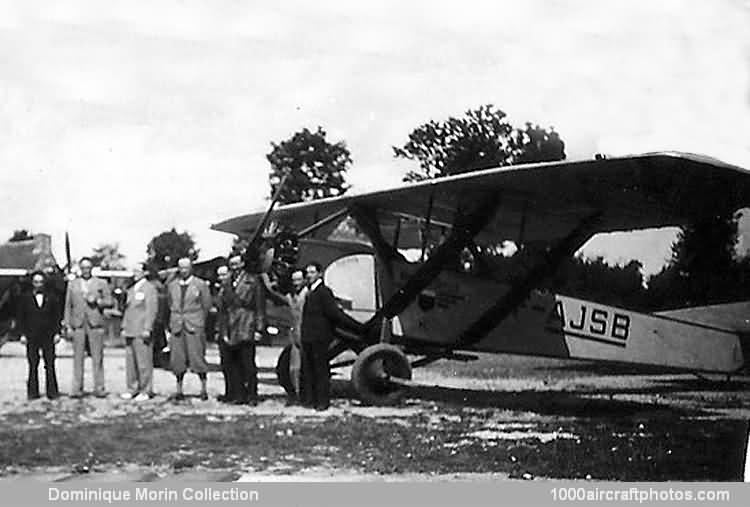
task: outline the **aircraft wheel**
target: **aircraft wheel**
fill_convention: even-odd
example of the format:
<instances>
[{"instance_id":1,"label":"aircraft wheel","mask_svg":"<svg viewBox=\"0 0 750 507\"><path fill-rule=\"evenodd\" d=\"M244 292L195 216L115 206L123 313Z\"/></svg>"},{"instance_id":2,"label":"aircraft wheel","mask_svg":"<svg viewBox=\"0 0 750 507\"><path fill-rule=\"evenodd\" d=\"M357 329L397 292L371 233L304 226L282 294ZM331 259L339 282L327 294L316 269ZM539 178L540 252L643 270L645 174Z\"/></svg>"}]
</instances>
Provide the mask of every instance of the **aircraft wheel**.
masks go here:
<instances>
[{"instance_id":1,"label":"aircraft wheel","mask_svg":"<svg viewBox=\"0 0 750 507\"><path fill-rule=\"evenodd\" d=\"M292 395L296 393L292 381L290 370L290 362L292 345L288 344L283 349L277 361L276 368L276 373L279 385L286 391L287 395Z\"/></svg>"},{"instance_id":2,"label":"aircraft wheel","mask_svg":"<svg viewBox=\"0 0 750 507\"><path fill-rule=\"evenodd\" d=\"M407 358L399 348L389 344L378 344L366 348L358 355L354 363L351 374L351 381L355 390L362 401L372 405L392 405L398 403L405 391L405 387L399 384L390 381L391 377L409 381L412 377L411 366Z\"/></svg>"}]
</instances>

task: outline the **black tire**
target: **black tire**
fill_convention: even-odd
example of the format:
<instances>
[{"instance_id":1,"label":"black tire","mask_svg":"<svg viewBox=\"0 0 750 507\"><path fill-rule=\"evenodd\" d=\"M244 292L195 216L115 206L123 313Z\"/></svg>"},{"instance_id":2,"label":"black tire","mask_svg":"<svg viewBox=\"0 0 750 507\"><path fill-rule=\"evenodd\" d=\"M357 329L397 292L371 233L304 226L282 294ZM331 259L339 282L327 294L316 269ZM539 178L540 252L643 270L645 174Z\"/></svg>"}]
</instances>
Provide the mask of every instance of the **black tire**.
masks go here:
<instances>
[{"instance_id":1,"label":"black tire","mask_svg":"<svg viewBox=\"0 0 750 507\"><path fill-rule=\"evenodd\" d=\"M362 401L371 405L393 405L398 403L404 395L406 389L402 386L387 380L391 377L409 381L412 377L412 370L408 359L400 349L390 344L378 344L366 348L358 355L353 366L351 374L351 382L357 394Z\"/></svg>"},{"instance_id":2,"label":"black tire","mask_svg":"<svg viewBox=\"0 0 750 507\"><path fill-rule=\"evenodd\" d=\"M279 385L286 391L287 395L296 395L291 376L290 369L291 344L284 347L277 361L276 368L276 373Z\"/></svg>"}]
</instances>

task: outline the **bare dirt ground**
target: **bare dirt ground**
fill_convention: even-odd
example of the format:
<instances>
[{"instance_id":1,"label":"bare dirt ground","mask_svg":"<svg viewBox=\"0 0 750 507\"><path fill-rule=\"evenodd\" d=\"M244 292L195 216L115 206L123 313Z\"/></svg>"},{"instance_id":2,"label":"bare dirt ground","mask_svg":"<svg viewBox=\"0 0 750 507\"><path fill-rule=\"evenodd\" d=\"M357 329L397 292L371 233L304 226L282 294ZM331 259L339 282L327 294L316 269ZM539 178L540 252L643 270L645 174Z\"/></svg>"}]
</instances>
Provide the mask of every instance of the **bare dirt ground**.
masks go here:
<instances>
[{"instance_id":1,"label":"bare dirt ground","mask_svg":"<svg viewBox=\"0 0 750 507\"><path fill-rule=\"evenodd\" d=\"M214 399L224 390L220 372L209 373L209 402L192 397L178 404L167 400L175 385L171 373L160 369L155 372L156 399L138 404L117 397L124 389L124 350L108 348L104 359L109 397L26 401L25 390L26 366L24 346L9 342L0 351L0 476L4 480L30 476L45 481L86 480L98 481L127 480L155 481L167 479L225 481L270 480L457 480L538 479L543 478L609 480L741 480L750 408L750 378L738 377L730 383L705 381L687 374L668 374L616 366L526 357L481 355L479 360L470 363L440 362L415 371L416 386L398 408L362 406L350 390L347 370L334 383L334 408L324 413L284 405L284 397L272 371L280 348L258 348L261 402L258 407L225 406ZM70 389L72 366L70 346L62 342L58 348L58 377L63 393ZM186 394L198 393L198 378L187 377ZM218 364L217 351L211 347L207 357ZM90 366L87 361L86 382L91 391Z\"/></svg>"}]
</instances>

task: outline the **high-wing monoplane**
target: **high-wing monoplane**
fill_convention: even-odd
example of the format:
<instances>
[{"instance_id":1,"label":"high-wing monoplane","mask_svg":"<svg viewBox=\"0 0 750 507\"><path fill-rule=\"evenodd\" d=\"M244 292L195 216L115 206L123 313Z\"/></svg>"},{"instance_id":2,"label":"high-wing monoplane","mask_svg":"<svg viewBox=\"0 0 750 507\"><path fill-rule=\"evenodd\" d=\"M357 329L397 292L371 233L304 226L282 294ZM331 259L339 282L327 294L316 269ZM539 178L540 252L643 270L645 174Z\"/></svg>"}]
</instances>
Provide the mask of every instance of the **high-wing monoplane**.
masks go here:
<instances>
[{"instance_id":1,"label":"high-wing monoplane","mask_svg":"<svg viewBox=\"0 0 750 507\"><path fill-rule=\"evenodd\" d=\"M352 370L352 383L364 401L381 404L396 402L411 377L412 368L441 359L470 359L470 352L507 353L649 365L686 371L731 374L743 368L750 351L741 322L721 318L710 308L646 314L537 290L546 278L596 234L691 224L710 214L750 207L750 171L704 156L666 152L616 158L531 164L487 169L359 195L350 195L278 207L270 213L257 213L236 217L214 225L213 229L242 236L257 235L259 228L294 230L300 238L326 239L343 220L352 218L367 237L375 260L372 285L375 304L366 321L375 332L360 337L342 333L329 349L332 361L347 349L357 354ZM498 245L510 240L519 247L512 269L499 272L483 261L480 245ZM473 259L469 266L464 260L467 254ZM352 364L343 360L331 366Z\"/></svg>"}]
</instances>

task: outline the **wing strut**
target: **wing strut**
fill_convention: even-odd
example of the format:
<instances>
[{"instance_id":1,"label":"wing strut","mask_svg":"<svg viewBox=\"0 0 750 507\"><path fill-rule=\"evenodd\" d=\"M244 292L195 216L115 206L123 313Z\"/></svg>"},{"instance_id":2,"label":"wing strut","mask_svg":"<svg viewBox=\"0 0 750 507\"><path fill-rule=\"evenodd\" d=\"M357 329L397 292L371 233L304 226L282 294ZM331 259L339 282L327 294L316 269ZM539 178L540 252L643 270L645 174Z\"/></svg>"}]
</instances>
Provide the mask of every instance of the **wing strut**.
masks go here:
<instances>
[{"instance_id":1,"label":"wing strut","mask_svg":"<svg viewBox=\"0 0 750 507\"><path fill-rule=\"evenodd\" d=\"M355 220L357 224L370 240L378 256L385 261L403 257L398 251L395 244L391 245L384 237L377 220L376 214L374 210L360 205L356 205L351 208L351 215Z\"/></svg>"},{"instance_id":2,"label":"wing strut","mask_svg":"<svg viewBox=\"0 0 750 507\"><path fill-rule=\"evenodd\" d=\"M433 189L430 195L427 209L426 220L423 227L422 236L420 262L424 262L431 224L435 193Z\"/></svg>"},{"instance_id":3,"label":"wing strut","mask_svg":"<svg viewBox=\"0 0 750 507\"><path fill-rule=\"evenodd\" d=\"M460 213L457 217L451 233L441 245L433 251L429 258L424 262L404 285L392 295L368 322L368 324L376 321L381 318L390 319L402 312L424 288L428 286L439 274L447 262L464 248L470 244L473 239L491 220L495 215L500 203L499 194L491 193L469 214Z\"/></svg>"},{"instance_id":4,"label":"wing strut","mask_svg":"<svg viewBox=\"0 0 750 507\"><path fill-rule=\"evenodd\" d=\"M533 288L538 286L545 278L552 275L562 261L574 254L591 236L602 214L598 212L581 221L579 225L557 244L539 256L538 260L529 270L526 276L513 284L510 289L491 307L465 330L461 334L451 349L462 349L475 344L485 337L488 333L498 325L526 299Z\"/></svg>"},{"instance_id":5,"label":"wing strut","mask_svg":"<svg viewBox=\"0 0 750 507\"><path fill-rule=\"evenodd\" d=\"M297 234L299 238L302 238L335 220L349 213L349 208L343 208L319 220L313 224L306 228L301 231Z\"/></svg>"}]
</instances>

